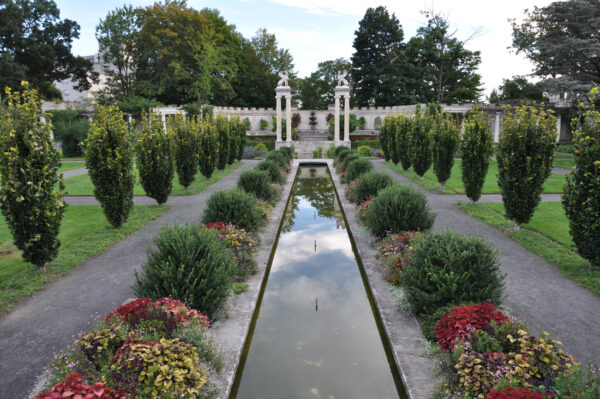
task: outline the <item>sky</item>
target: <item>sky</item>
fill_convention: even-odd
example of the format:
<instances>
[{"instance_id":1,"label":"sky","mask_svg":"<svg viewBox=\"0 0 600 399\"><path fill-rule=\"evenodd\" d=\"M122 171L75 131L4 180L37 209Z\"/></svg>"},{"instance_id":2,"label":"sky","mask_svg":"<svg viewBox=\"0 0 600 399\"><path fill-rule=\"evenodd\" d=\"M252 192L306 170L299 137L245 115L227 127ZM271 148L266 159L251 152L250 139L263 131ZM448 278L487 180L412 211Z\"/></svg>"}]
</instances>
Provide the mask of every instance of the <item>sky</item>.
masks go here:
<instances>
[{"instance_id":1,"label":"sky","mask_svg":"<svg viewBox=\"0 0 600 399\"><path fill-rule=\"evenodd\" d=\"M484 95L487 95L505 79L517 75L531 74L532 65L523 55L517 54L511 49L512 39L512 29L508 19L513 17L519 21L524 17L524 9L531 9L535 6L542 7L549 4L552 0L411 0L247 0L188 0L188 5L197 9L208 8L218 9L228 22L247 38L254 36L257 30L263 27L276 35L280 47L288 49L294 57L295 69L301 78L307 76L316 69L319 62L341 57L349 59L354 51L352 45L358 24L369 7L384 6L399 19L404 31L405 41L414 36L418 28L426 24L426 19L420 11L433 10L447 18L457 38L463 40L470 38L465 45L468 49L480 51L482 60L479 69L483 81ZM76 20L81 27L80 38L73 42L73 52L77 55L91 55L99 50L95 36L95 26L109 11L128 3L135 7L150 5L155 1L141 0L124 1L120 0L86 1L75 0L56 0L62 17Z\"/></svg>"}]
</instances>

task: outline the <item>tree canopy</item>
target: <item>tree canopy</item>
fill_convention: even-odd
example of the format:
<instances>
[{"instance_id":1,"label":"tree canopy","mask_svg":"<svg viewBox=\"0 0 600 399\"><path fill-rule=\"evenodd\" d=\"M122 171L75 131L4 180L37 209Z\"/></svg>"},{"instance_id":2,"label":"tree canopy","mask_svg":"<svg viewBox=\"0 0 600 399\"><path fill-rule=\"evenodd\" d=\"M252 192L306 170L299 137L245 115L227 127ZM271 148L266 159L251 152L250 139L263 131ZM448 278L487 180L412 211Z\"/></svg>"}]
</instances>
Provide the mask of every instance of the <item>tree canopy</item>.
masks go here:
<instances>
[{"instance_id":1,"label":"tree canopy","mask_svg":"<svg viewBox=\"0 0 600 399\"><path fill-rule=\"evenodd\" d=\"M337 71L350 71L352 65L350 61L339 57L338 59L325 61L318 64L317 71L313 72L309 77L302 79L299 90L299 95L303 110L304 109L326 110L329 104L334 104L334 89L337 84ZM347 80L351 81L351 77L347 77Z\"/></svg>"},{"instance_id":2,"label":"tree canopy","mask_svg":"<svg viewBox=\"0 0 600 399\"><path fill-rule=\"evenodd\" d=\"M457 103L473 102L477 101L481 93L481 76L476 72L481 60L479 51L471 51L465 48L464 41L458 40L450 30L448 21L439 15L428 14L429 18L427 25L418 29L416 36L410 39L406 47L406 52L410 68L410 90L418 102Z\"/></svg>"},{"instance_id":3,"label":"tree canopy","mask_svg":"<svg viewBox=\"0 0 600 399\"><path fill-rule=\"evenodd\" d=\"M10 87L16 90L20 89L20 82L25 79L45 98L60 98L61 94L53 84L53 82L70 78L76 83L75 88L81 90L89 89L91 85L90 79L95 79L96 75L92 71L92 62L82 57L74 56L71 51L71 42L79 36L79 25L74 21L67 19L60 19L60 12L55 2L51 0L0 0L0 70L0 87Z\"/></svg>"},{"instance_id":4,"label":"tree canopy","mask_svg":"<svg viewBox=\"0 0 600 399\"><path fill-rule=\"evenodd\" d=\"M531 100L540 102L545 101L544 95L542 89L539 84L530 82L523 76L514 76L510 79L503 79L503 83L499 86L498 90L495 89L490 93L489 102L493 104L517 104L523 101Z\"/></svg>"},{"instance_id":5,"label":"tree canopy","mask_svg":"<svg viewBox=\"0 0 600 399\"><path fill-rule=\"evenodd\" d=\"M526 10L526 17L521 24L512 19L513 35L513 46L517 53L522 53L535 64L534 74L544 79L543 84L547 91L556 92L564 91L584 95L594 86L600 83L600 2L596 0L570 0L550 3L547 7L536 7L532 10Z\"/></svg>"}]
</instances>

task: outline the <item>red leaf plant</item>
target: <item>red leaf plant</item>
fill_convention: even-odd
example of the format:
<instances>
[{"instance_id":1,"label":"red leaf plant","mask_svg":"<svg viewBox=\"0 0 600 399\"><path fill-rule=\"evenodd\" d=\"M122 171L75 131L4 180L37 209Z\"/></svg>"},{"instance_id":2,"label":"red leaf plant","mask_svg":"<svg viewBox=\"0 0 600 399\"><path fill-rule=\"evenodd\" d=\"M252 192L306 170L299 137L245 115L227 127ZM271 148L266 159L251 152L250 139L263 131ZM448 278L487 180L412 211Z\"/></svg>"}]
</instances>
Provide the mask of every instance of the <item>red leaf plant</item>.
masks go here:
<instances>
[{"instance_id":1,"label":"red leaf plant","mask_svg":"<svg viewBox=\"0 0 600 399\"><path fill-rule=\"evenodd\" d=\"M553 398L555 395L538 393L531 392L529 388L525 389L517 388L513 388L507 385L505 391L497 391L493 390L488 394L487 399L542 399Z\"/></svg>"},{"instance_id":2,"label":"red leaf plant","mask_svg":"<svg viewBox=\"0 0 600 399\"><path fill-rule=\"evenodd\" d=\"M473 330L480 330L487 326L490 321L494 320L499 326L509 318L500 311L495 309L493 304L484 301L482 304L468 305L453 308L450 314L443 315L441 319L436 324L434 332L441 347L446 349L452 351L457 343L462 340L467 339Z\"/></svg>"},{"instance_id":3,"label":"red leaf plant","mask_svg":"<svg viewBox=\"0 0 600 399\"><path fill-rule=\"evenodd\" d=\"M211 325L206 315L186 306L180 301L169 297L165 297L154 302L149 298L139 298L124 305L115 308L104 320L107 322L118 317L125 322L129 323L140 315L145 314L150 310L157 309L164 310L176 317L178 323L187 327L192 319L197 320L200 325L211 329Z\"/></svg>"},{"instance_id":4,"label":"red leaf plant","mask_svg":"<svg viewBox=\"0 0 600 399\"><path fill-rule=\"evenodd\" d=\"M121 388L117 390L111 389L101 382L97 382L93 385L89 385L83 382L83 377L78 373L73 373L68 375L64 381L55 385L47 392L43 392L35 396L34 399L70 399L118 399L122 398L135 399L132 395L128 393Z\"/></svg>"}]
</instances>

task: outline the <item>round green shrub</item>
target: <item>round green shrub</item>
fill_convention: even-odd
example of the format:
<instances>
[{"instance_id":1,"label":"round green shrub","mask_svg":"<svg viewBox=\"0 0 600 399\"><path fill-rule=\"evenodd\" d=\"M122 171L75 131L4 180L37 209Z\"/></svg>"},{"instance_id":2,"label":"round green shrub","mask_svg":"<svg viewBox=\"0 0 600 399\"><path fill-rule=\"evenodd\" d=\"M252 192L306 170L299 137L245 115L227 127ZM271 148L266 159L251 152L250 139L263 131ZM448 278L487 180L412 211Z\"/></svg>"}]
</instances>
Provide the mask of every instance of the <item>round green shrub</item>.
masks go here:
<instances>
[{"instance_id":1,"label":"round green shrub","mask_svg":"<svg viewBox=\"0 0 600 399\"><path fill-rule=\"evenodd\" d=\"M216 232L211 229L199 229L198 225L174 226L164 226L154 240L157 249L149 251L147 262L142 265L140 274L135 272L136 281L132 288L138 297L148 297L154 300L168 296L183 301L191 307L207 314L213 320L223 306L229 294L230 280L230 274L235 266L229 253L220 243Z\"/></svg>"},{"instance_id":2,"label":"round green shrub","mask_svg":"<svg viewBox=\"0 0 600 399\"><path fill-rule=\"evenodd\" d=\"M270 202L276 198L277 192L270 184L270 179L269 172L256 169L252 169L243 172L240 174L237 185L244 191L253 195L259 199Z\"/></svg>"},{"instance_id":3,"label":"round green shrub","mask_svg":"<svg viewBox=\"0 0 600 399\"><path fill-rule=\"evenodd\" d=\"M282 153L277 151L273 151L267 155L266 159L269 160L276 162L280 169L284 170L287 166L287 161L285 157Z\"/></svg>"},{"instance_id":4,"label":"round green shrub","mask_svg":"<svg viewBox=\"0 0 600 399\"><path fill-rule=\"evenodd\" d=\"M343 150L341 150L337 156L336 159L336 163L343 163L344 159L349 155L353 153L352 152L349 148L345 147L341 147L345 149Z\"/></svg>"},{"instance_id":5,"label":"round green shrub","mask_svg":"<svg viewBox=\"0 0 600 399\"><path fill-rule=\"evenodd\" d=\"M357 148L357 153L359 156L366 157L370 155L371 147L367 145L362 145Z\"/></svg>"},{"instance_id":6,"label":"round green shrub","mask_svg":"<svg viewBox=\"0 0 600 399\"><path fill-rule=\"evenodd\" d=\"M343 161L343 171L347 171L350 163L351 162L359 158L357 154L352 153L345 157Z\"/></svg>"},{"instance_id":7,"label":"round green shrub","mask_svg":"<svg viewBox=\"0 0 600 399\"><path fill-rule=\"evenodd\" d=\"M256 167L256 169L261 170L267 171L269 175L271 182L280 184L284 183L285 179L281 170L279 166L275 161L271 160L264 160L259 163Z\"/></svg>"},{"instance_id":8,"label":"round green shrub","mask_svg":"<svg viewBox=\"0 0 600 399\"><path fill-rule=\"evenodd\" d=\"M405 185L398 184L394 184L379 191L377 197L374 199L367 212L367 225L371 233L377 237L384 237L388 232L399 233L412 230L421 231L429 230L433 225L435 218L435 214L431 212L426 196L422 192Z\"/></svg>"},{"instance_id":9,"label":"round green shrub","mask_svg":"<svg viewBox=\"0 0 600 399\"><path fill-rule=\"evenodd\" d=\"M349 163L346 176L346 181L350 182L351 181L358 178L364 173L369 171L373 169L373 166L369 160L365 158L359 157Z\"/></svg>"},{"instance_id":10,"label":"round green shrub","mask_svg":"<svg viewBox=\"0 0 600 399\"><path fill-rule=\"evenodd\" d=\"M277 151L279 152L283 155L286 160L286 163L290 163L291 162L293 158L292 151L290 147L282 147Z\"/></svg>"},{"instance_id":11,"label":"round green shrub","mask_svg":"<svg viewBox=\"0 0 600 399\"><path fill-rule=\"evenodd\" d=\"M241 189L237 188L214 191L207 201L205 209L201 220L203 225L212 222L218 222L231 223L239 228L242 228L248 231L255 231L265 223L262 216L262 211L255 198Z\"/></svg>"},{"instance_id":12,"label":"round green shrub","mask_svg":"<svg viewBox=\"0 0 600 399\"><path fill-rule=\"evenodd\" d=\"M334 151L334 157L336 157L337 158L341 153L345 151L349 151L349 148L344 146L338 146L340 147L336 147Z\"/></svg>"},{"instance_id":13,"label":"round green shrub","mask_svg":"<svg viewBox=\"0 0 600 399\"><path fill-rule=\"evenodd\" d=\"M468 237L448 231L429 235L415 245L414 252L409 255L408 266L403 270L401 282L412 310L420 316L432 315L440 308L451 303L481 302L487 301L499 306L501 300L504 276L500 272L500 263L498 259L497 252L492 245L480 238L474 236Z\"/></svg>"},{"instance_id":14,"label":"round green shrub","mask_svg":"<svg viewBox=\"0 0 600 399\"><path fill-rule=\"evenodd\" d=\"M361 174L361 179L356 188L356 203L359 204L368 199L375 197L380 190L389 186L393 183L391 176L383 171L371 170Z\"/></svg>"}]
</instances>

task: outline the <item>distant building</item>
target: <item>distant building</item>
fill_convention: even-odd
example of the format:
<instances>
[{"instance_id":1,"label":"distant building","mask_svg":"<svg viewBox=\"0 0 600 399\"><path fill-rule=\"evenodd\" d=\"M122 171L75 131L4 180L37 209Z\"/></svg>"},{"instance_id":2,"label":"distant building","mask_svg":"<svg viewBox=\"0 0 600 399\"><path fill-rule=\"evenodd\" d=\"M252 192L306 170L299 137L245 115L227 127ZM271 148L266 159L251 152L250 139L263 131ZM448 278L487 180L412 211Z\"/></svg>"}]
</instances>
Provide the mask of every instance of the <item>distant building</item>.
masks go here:
<instances>
[{"instance_id":1,"label":"distant building","mask_svg":"<svg viewBox=\"0 0 600 399\"><path fill-rule=\"evenodd\" d=\"M99 83L93 83L90 89L85 91L79 91L74 88L75 84L70 78L65 79L61 81L54 82L55 86L61 91L63 102L81 104L91 104L95 103L94 93L105 88L107 77L103 66L101 53L96 53L96 54L83 57L93 62L93 71L98 73Z\"/></svg>"}]
</instances>

